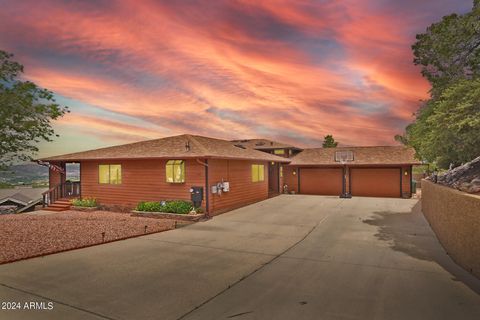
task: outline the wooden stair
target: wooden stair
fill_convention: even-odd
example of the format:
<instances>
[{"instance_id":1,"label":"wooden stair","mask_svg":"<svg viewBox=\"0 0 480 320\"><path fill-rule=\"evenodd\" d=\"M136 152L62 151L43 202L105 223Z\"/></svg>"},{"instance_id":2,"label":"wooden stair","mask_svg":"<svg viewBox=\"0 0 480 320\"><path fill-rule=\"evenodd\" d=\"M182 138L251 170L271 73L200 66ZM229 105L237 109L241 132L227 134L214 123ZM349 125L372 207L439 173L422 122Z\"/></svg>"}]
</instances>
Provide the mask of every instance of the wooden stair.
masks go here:
<instances>
[{"instance_id":1,"label":"wooden stair","mask_svg":"<svg viewBox=\"0 0 480 320\"><path fill-rule=\"evenodd\" d=\"M70 199L62 198L63 199L59 199L53 203L44 208L43 210L60 212L63 211L69 210L71 207L71 201Z\"/></svg>"}]
</instances>

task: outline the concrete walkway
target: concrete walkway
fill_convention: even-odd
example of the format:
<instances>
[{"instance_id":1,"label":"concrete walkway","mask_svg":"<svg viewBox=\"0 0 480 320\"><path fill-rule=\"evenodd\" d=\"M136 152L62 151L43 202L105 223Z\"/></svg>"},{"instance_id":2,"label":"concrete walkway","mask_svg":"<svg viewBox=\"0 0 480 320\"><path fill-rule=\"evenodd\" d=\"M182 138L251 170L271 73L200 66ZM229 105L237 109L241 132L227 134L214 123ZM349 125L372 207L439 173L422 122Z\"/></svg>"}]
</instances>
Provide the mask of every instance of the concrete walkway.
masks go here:
<instances>
[{"instance_id":1,"label":"concrete walkway","mask_svg":"<svg viewBox=\"0 0 480 320\"><path fill-rule=\"evenodd\" d=\"M480 319L480 280L475 279L452 262L442 249L419 211L416 200L367 198L339 199L335 197L300 196L283 195L215 217L211 220L172 231L152 235L0 266L0 301L19 301L24 308L23 302L53 302L53 310L0 311L0 319L423 319Z\"/></svg>"}]
</instances>

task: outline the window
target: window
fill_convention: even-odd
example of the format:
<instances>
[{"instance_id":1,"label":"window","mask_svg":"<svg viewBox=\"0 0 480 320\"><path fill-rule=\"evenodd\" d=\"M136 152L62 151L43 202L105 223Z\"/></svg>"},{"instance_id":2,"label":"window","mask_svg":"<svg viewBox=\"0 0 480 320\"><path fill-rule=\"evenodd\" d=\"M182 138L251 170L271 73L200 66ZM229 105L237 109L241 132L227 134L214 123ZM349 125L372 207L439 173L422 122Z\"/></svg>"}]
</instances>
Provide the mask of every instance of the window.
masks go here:
<instances>
[{"instance_id":1,"label":"window","mask_svg":"<svg viewBox=\"0 0 480 320\"><path fill-rule=\"evenodd\" d=\"M275 149L274 152L275 155L283 155L285 154L285 150L283 149Z\"/></svg>"},{"instance_id":2,"label":"window","mask_svg":"<svg viewBox=\"0 0 480 320\"><path fill-rule=\"evenodd\" d=\"M253 164L252 167L252 182L257 182L264 181L264 165Z\"/></svg>"},{"instance_id":3,"label":"window","mask_svg":"<svg viewBox=\"0 0 480 320\"><path fill-rule=\"evenodd\" d=\"M284 177L283 176L283 166L280 166L280 178Z\"/></svg>"},{"instance_id":4,"label":"window","mask_svg":"<svg viewBox=\"0 0 480 320\"><path fill-rule=\"evenodd\" d=\"M166 181L169 183L184 183L185 181L185 164L184 160L168 160L166 164Z\"/></svg>"},{"instance_id":5,"label":"window","mask_svg":"<svg viewBox=\"0 0 480 320\"><path fill-rule=\"evenodd\" d=\"M99 183L102 184L121 184L122 182L122 169L120 164L109 164L105 165L99 165Z\"/></svg>"}]
</instances>

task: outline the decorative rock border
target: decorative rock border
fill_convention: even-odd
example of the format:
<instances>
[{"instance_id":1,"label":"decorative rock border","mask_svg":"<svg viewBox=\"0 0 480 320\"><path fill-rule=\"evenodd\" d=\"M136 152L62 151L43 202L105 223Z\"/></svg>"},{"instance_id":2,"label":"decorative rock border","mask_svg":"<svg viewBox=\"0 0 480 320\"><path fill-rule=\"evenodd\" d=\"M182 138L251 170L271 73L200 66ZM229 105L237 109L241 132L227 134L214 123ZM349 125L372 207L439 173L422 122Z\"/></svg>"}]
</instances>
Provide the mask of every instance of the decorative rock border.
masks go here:
<instances>
[{"instance_id":1,"label":"decorative rock border","mask_svg":"<svg viewBox=\"0 0 480 320\"><path fill-rule=\"evenodd\" d=\"M150 212L133 210L131 216L142 217L151 218L170 219L186 221L197 221L204 217L205 215L204 213L190 214L177 214L173 213L157 212Z\"/></svg>"},{"instance_id":2,"label":"decorative rock border","mask_svg":"<svg viewBox=\"0 0 480 320\"><path fill-rule=\"evenodd\" d=\"M89 207L73 206L72 204L71 209L72 210L86 212L90 212L99 210L99 208L97 207Z\"/></svg>"}]
</instances>

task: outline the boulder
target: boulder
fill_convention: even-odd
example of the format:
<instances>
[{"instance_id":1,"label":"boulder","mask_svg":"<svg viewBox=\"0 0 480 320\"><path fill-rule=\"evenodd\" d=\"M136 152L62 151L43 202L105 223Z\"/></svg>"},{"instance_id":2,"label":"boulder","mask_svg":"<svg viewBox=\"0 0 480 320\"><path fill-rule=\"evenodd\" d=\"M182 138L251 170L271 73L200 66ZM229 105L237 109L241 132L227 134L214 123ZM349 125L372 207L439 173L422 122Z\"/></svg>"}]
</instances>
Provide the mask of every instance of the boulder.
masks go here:
<instances>
[{"instance_id":1,"label":"boulder","mask_svg":"<svg viewBox=\"0 0 480 320\"><path fill-rule=\"evenodd\" d=\"M452 169L443 174L438 176L437 181L439 183L465 192L472 193L480 193L480 156L470 162Z\"/></svg>"}]
</instances>

